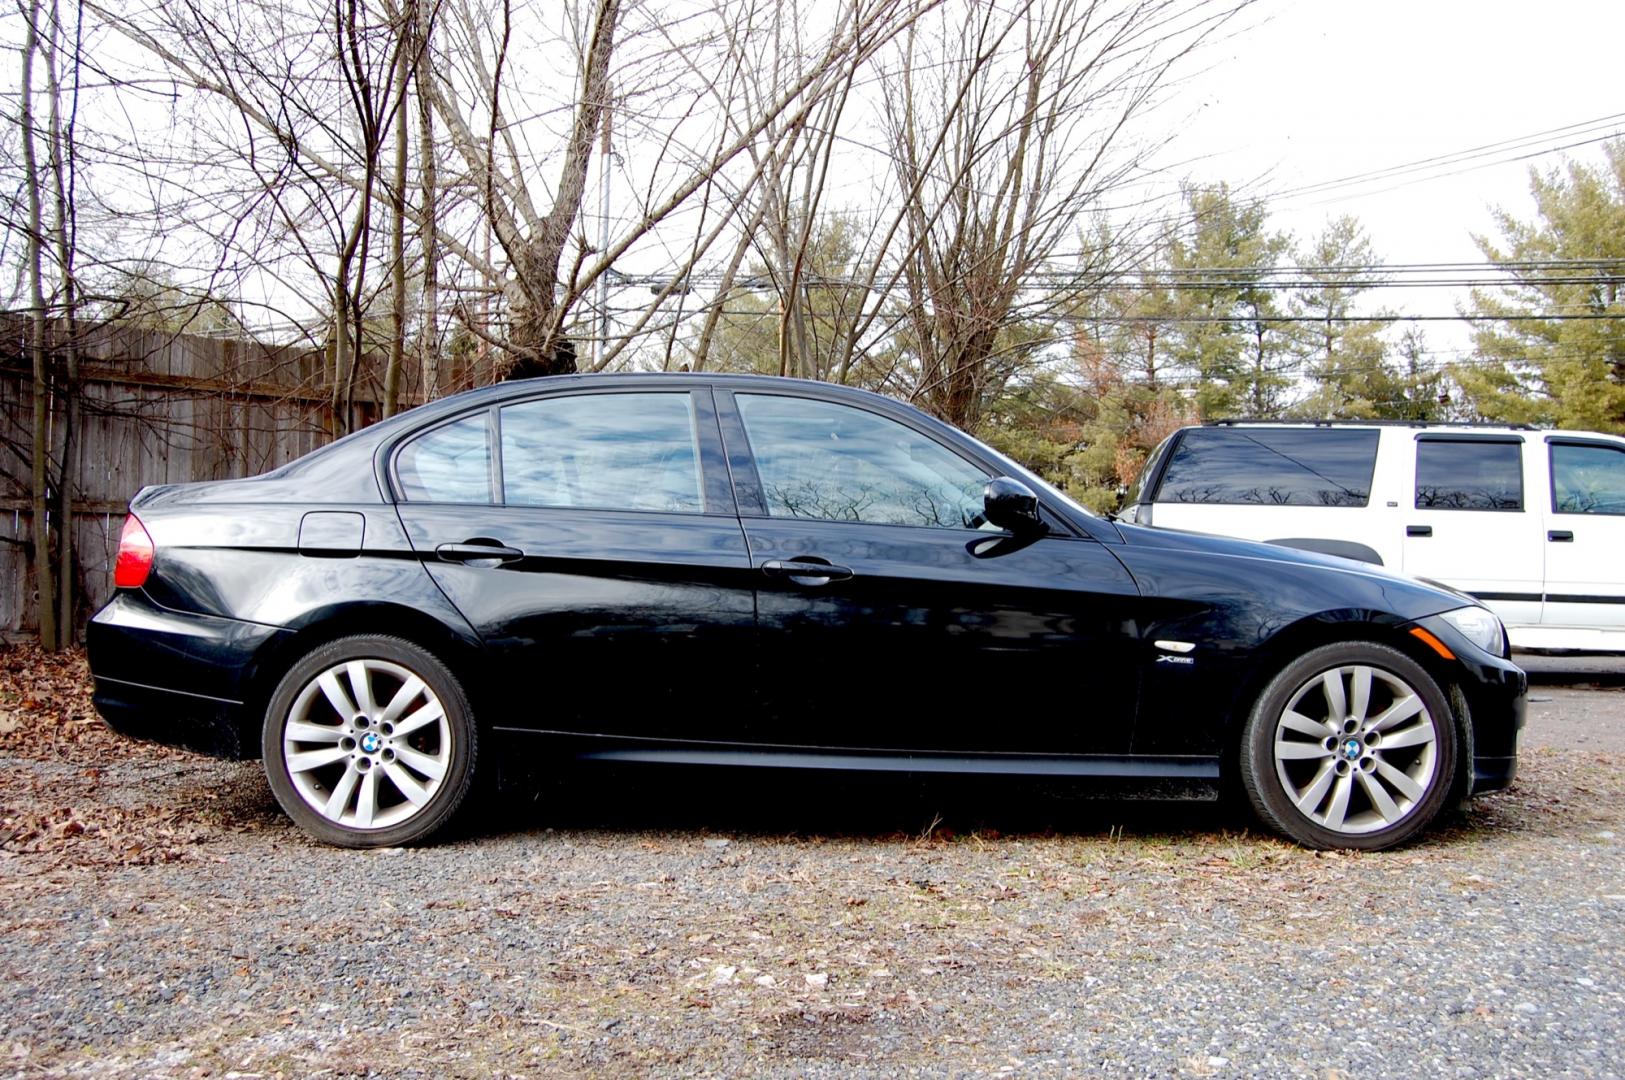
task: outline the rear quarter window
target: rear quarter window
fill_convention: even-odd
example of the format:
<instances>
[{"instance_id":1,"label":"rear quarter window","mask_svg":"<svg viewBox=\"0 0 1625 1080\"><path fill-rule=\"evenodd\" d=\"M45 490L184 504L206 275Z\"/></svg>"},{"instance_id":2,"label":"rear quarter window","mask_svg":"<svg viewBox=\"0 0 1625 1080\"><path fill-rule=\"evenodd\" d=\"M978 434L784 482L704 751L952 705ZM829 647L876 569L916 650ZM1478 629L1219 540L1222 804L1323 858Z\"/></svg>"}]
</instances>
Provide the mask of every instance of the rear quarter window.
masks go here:
<instances>
[{"instance_id":1,"label":"rear quarter window","mask_svg":"<svg viewBox=\"0 0 1625 1080\"><path fill-rule=\"evenodd\" d=\"M1379 437L1377 429L1287 428L1201 428L1188 430L1177 444L1155 496L1158 503L1340 507L1362 507L1368 504Z\"/></svg>"}]
</instances>

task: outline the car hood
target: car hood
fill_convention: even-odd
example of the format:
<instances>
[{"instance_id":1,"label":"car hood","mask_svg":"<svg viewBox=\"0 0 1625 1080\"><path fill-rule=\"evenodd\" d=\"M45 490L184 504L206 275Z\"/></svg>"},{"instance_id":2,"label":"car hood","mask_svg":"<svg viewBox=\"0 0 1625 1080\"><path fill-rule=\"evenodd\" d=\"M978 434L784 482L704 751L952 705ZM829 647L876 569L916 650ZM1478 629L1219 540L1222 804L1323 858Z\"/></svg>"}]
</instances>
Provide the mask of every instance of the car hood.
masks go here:
<instances>
[{"instance_id":1,"label":"car hood","mask_svg":"<svg viewBox=\"0 0 1625 1080\"><path fill-rule=\"evenodd\" d=\"M1215 572L1221 567L1245 573L1249 578L1272 574L1281 585L1326 592L1326 606L1363 606L1376 596L1383 598L1382 606L1406 618L1415 618L1478 603L1469 596L1435 583L1425 582L1370 563L1304 550L1229 537L1117 522L1116 526L1123 540L1122 558L1144 590L1159 591L1155 580L1144 580L1147 571L1174 562L1185 562L1192 573Z\"/></svg>"}]
</instances>

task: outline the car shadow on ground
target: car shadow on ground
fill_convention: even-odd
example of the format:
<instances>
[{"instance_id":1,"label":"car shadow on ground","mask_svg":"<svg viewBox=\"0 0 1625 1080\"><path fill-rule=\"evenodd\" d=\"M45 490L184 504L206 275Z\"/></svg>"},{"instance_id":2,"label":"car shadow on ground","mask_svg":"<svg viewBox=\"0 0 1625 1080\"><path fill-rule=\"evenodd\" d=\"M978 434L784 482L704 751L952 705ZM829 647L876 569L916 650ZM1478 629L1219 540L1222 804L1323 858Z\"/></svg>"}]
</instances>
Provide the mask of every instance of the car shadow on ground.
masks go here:
<instances>
[{"instance_id":1,"label":"car shadow on ground","mask_svg":"<svg viewBox=\"0 0 1625 1080\"><path fill-rule=\"evenodd\" d=\"M1101 835L1194 834L1257 830L1250 816L1226 800L1171 799L1165 793L1127 792L1104 785L1029 778L953 777L823 771L614 766L579 768L549 775L510 776L488 796L467 833L494 836L547 828L577 831L687 831L726 835L900 838L948 838L967 835L1055 834Z\"/></svg>"}]
</instances>

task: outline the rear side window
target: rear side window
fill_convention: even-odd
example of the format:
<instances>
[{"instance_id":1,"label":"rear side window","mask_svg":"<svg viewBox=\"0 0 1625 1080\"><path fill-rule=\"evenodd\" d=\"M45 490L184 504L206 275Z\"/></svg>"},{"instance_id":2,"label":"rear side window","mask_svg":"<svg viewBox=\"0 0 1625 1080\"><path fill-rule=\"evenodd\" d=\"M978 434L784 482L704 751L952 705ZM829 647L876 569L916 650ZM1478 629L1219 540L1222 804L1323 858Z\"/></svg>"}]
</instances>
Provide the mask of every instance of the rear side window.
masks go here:
<instances>
[{"instance_id":1,"label":"rear side window","mask_svg":"<svg viewBox=\"0 0 1625 1080\"><path fill-rule=\"evenodd\" d=\"M1417 443L1415 507L1421 509L1516 511L1523 509L1521 443L1478 440L1452 440L1424 439Z\"/></svg>"},{"instance_id":2,"label":"rear side window","mask_svg":"<svg viewBox=\"0 0 1625 1080\"><path fill-rule=\"evenodd\" d=\"M1551 449L1554 512L1562 513L1625 515L1625 450L1607 446L1553 443Z\"/></svg>"},{"instance_id":3,"label":"rear side window","mask_svg":"<svg viewBox=\"0 0 1625 1080\"><path fill-rule=\"evenodd\" d=\"M487 414L481 413L433 429L407 443L396 457L396 473L404 498L409 501L488 504L492 501L489 438Z\"/></svg>"},{"instance_id":4,"label":"rear side window","mask_svg":"<svg viewBox=\"0 0 1625 1080\"><path fill-rule=\"evenodd\" d=\"M1368 504L1379 436L1376 429L1199 428L1188 430L1180 440L1157 491L1155 502L1196 504L1281 505L1332 507L1362 507Z\"/></svg>"},{"instance_id":5,"label":"rear side window","mask_svg":"<svg viewBox=\"0 0 1625 1080\"><path fill-rule=\"evenodd\" d=\"M624 393L575 395L524 402L501 409L501 441L504 502L508 505L589 508L701 513L704 507L692 395L685 393Z\"/></svg>"}]
</instances>

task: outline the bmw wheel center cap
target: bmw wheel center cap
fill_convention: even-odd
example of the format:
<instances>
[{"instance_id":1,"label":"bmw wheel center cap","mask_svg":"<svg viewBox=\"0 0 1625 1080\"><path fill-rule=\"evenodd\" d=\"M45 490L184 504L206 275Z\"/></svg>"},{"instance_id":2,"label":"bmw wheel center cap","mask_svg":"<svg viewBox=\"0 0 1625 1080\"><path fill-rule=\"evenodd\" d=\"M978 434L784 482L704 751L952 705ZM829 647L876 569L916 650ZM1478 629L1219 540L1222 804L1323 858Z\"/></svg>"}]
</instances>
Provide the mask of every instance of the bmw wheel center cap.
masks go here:
<instances>
[{"instance_id":1,"label":"bmw wheel center cap","mask_svg":"<svg viewBox=\"0 0 1625 1080\"><path fill-rule=\"evenodd\" d=\"M1362 747L1358 739L1350 738L1343 743L1343 750L1345 758L1351 761L1356 760L1361 756Z\"/></svg>"},{"instance_id":2,"label":"bmw wheel center cap","mask_svg":"<svg viewBox=\"0 0 1625 1080\"><path fill-rule=\"evenodd\" d=\"M369 754L376 753L379 749L381 745L381 739L375 734L369 732L363 736L360 742L360 747L364 752Z\"/></svg>"}]
</instances>

